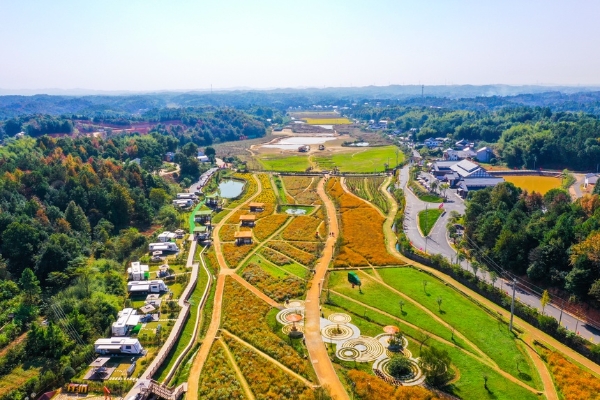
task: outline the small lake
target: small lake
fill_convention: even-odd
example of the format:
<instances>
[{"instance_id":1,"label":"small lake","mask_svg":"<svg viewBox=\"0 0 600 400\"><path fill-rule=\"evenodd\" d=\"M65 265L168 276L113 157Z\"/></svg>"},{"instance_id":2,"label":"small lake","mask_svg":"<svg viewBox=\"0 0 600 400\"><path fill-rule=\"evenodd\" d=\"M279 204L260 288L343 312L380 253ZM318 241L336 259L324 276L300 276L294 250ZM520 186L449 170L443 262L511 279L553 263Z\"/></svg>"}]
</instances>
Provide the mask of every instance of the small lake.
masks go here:
<instances>
[{"instance_id":1,"label":"small lake","mask_svg":"<svg viewBox=\"0 0 600 400\"><path fill-rule=\"evenodd\" d=\"M219 186L220 196L223 198L227 198L229 199L238 197L242 192L245 184L243 182L234 180L228 180L220 183Z\"/></svg>"},{"instance_id":2,"label":"small lake","mask_svg":"<svg viewBox=\"0 0 600 400\"><path fill-rule=\"evenodd\" d=\"M368 147L369 145L369 143L367 142L359 142L357 143L353 143L348 146L363 147Z\"/></svg>"},{"instance_id":3,"label":"small lake","mask_svg":"<svg viewBox=\"0 0 600 400\"><path fill-rule=\"evenodd\" d=\"M288 214L293 215L305 215L311 213L314 208L313 206L295 205L284 205L283 207L282 205L280 210Z\"/></svg>"},{"instance_id":4,"label":"small lake","mask_svg":"<svg viewBox=\"0 0 600 400\"><path fill-rule=\"evenodd\" d=\"M308 212L307 211L306 209L294 208L289 208L285 210L286 213L292 215L304 215Z\"/></svg>"}]
</instances>

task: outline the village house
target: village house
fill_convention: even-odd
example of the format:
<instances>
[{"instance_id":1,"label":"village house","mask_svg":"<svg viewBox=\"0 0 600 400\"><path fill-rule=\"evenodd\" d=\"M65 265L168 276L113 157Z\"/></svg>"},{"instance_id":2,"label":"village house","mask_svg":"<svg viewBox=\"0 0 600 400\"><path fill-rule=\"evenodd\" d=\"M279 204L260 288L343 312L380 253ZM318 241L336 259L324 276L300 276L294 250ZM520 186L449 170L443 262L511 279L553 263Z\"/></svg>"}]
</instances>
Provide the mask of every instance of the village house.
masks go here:
<instances>
[{"instance_id":1,"label":"village house","mask_svg":"<svg viewBox=\"0 0 600 400\"><path fill-rule=\"evenodd\" d=\"M156 243L150 243L149 246L149 250L150 252L159 251L164 251L176 252L180 251L176 243L170 242L160 242Z\"/></svg>"},{"instance_id":2,"label":"village house","mask_svg":"<svg viewBox=\"0 0 600 400\"><path fill-rule=\"evenodd\" d=\"M138 355L142 354L144 350L138 339L118 337L111 338L102 338L97 340L94 344L94 349L96 353L104 355L107 354L119 354Z\"/></svg>"},{"instance_id":3,"label":"village house","mask_svg":"<svg viewBox=\"0 0 600 400\"><path fill-rule=\"evenodd\" d=\"M165 243L165 242L169 242L176 239L177 235L173 232L167 231L165 231L160 234L157 237L159 241Z\"/></svg>"},{"instance_id":4,"label":"village house","mask_svg":"<svg viewBox=\"0 0 600 400\"><path fill-rule=\"evenodd\" d=\"M253 227L255 224L256 219L256 215L241 215L239 219L241 226Z\"/></svg>"},{"instance_id":5,"label":"village house","mask_svg":"<svg viewBox=\"0 0 600 400\"><path fill-rule=\"evenodd\" d=\"M215 193L213 194L208 195L205 197L206 201L206 206L213 208L219 207L220 203L218 194Z\"/></svg>"},{"instance_id":6,"label":"village house","mask_svg":"<svg viewBox=\"0 0 600 400\"><path fill-rule=\"evenodd\" d=\"M172 204L177 207L182 209L190 207L194 204L194 201L191 199L176 199L172 201Z\"/></svg>"},{"instance_id":7,"label":"village house","mask_svg":"<svg viewBox=\"0 0 600 400\"><path fill-rule=\"evenodd\" d=\"M584 186L587 190L590 186L593 186L597 184L597 179L598 181L599 174L591 173L587 174L586 174L584 178Z\"/></svg>"},{"instance_id":8,"label":"village house","mask_svg":"<svg viewBox=\"0 0 600 400\"><path fill-rule=\"evenodd\" d=\"M249 207L251 212L262 212L264 209L264 203L252 202L248 205Z\"/></svg>"},{"instance_id":9,"label":"village house","mask_svg":"<svg viewBox=\"0 0 600 400\"><path fill-rule=\"evenodd\" d=\"M124 336L128 334L130 330L134 328L140 321L140 317L133 308L126 308L118 313L118 317L116 321L112 324L112 336Z\"/></svg>"},{"instance_id":10,"label":"village house","mask_svg":"<svg viewBox=\"0 0 600 400\"><path fill-rule=\"evenodd\" d=\"M431 137L431 138L426 139L424 142L425 146L426 146L429 148L434 148L440 146L441 144L438 140Z\"/></svg>"},{"instance_id":11,"label":"village house","mask_svg":"<svg viewBox=\"0 0 600 400\"><path fill-rule=\"evenodd\" d=\"M197 201L198 197L193 193L177 193L176 197L178 198L176 199L190 199L194 201Z\"/></svg>"},{"instance_id":12,"label":"village house","mask_svg":"<svg viewBox=\"0 0 600 400\"><path fill-rule=\"evenodd\" d=\"M474 158L477 154L469 148L465 148L464 150L456 150L449 148L443 151L443 157L445 160L452 161L458 161L469 158Z\"/></svg>"},{"instance_id":13,"label":"village house","mask_svg":"<svg viewBox=\"0 0 600 400\"><path fill-rule=\"evenodd\" d=\"M196 240L206 240L210 238L210 233L211 231L210 226L202 225L198 226L194 226L193 233Z\"/></svg>"},{"instance_id":14,"label":"village house","mask_svg":"<svg viewBox=\"0 0 600 400\"><path fill-rule=\"evenodd\" d=\"M250 231L239 231L234 234L235 240L236 240L236 244L239 245L252 244L252 232Z\"/></svg>"},{"instance_id":15,"label":"village house","mask_svg":"<svg viewBox=\"0 0 600 400\"><path fill-rule=\"evenodd\" d=\"M194 218L195 222L201 223L204 224L210 223L213 210L199 210L194 214Z\"/></svg>"},{"instance_id":16,"label":"village house","mask_svg":"<svg viewBox=\"0 0 600 400\"><path fill-rule=\"evenodd\" d=\"M163 280L152 280L148 281L131 281L127 283L127 289L130 294L141 294L156 293L167 292L168 288Z\"/></svg>"},{"instance_id":17,"label":"village house","mask_svg":"<svg viewBox=\"0 0 600 400\"><path fill-rule=\"evenodd\" d=\"M175 153L173 152L167 152L165 155L164 160L168 162L173 162L175 157Z\"/></svg>"},{"instance_id":18,"label":"village house","mask_svg":"<svg viewBox=\"0 0 600 400\"><path fill-rule=\"evenodd\" d=\"M492 149L488 147L483 147L479 149L478 149L476 153L476 157L479 162L488 163L489 163L494 156Z\"/></svg>"},{"instance_id":19,"label":"village house","mask_svg":"<svg viewBox=\"0 0 600 400\"><path fill-rule=\"evenodd\" d=\"M138 281L143 280L148 280L150 276L149 273L149 266L140 264L141 262L137 261L131 263L131 267L127 268L128 278L130 280Z\"/></svg>"}]
</instances>

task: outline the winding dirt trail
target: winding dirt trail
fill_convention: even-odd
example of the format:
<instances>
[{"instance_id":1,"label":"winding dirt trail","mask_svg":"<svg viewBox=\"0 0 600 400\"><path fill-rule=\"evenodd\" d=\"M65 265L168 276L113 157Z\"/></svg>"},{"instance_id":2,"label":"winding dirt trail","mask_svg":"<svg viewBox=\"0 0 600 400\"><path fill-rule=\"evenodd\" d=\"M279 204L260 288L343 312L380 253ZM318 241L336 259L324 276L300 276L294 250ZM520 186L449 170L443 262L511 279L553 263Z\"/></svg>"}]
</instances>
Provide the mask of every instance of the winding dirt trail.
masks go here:
<instances>
[{"instance_id":1,"label":"winding dirt trail","mask_svg":"<svg viewBox=\"0 0 600 400\"><path fill-rule=\"evenodd\" d=\"M254 394L252 392L244 376L235 360L233 355L228 347L222 338L219 338L218 341L222 347L229 361L244 392L248 400L255 400Z\"/></svg>"},{"instance_id":2,"label":"winding dirt trail","mask_svg":"<svg viewBox=\"0 0 600 400\"><path fill-rule=\"evenodd\" d=\"M304 330L307 349L316 374L320 384L328 389L331 396L337 400L347 400L349 397L335 371L326 348L323 342L320 330L320 296L322 283L333 256L333 252L336 239L339 235L338 221L334 204L325 192L325 184L327 177L318 183L317 191L326 208L326 213L329 220L329 230L334 233L333 237L328 235L322 256L315 268L315 273L311 282L311 286L307 293L305 304L305 323Z\"/></svg>"}]
</instances>

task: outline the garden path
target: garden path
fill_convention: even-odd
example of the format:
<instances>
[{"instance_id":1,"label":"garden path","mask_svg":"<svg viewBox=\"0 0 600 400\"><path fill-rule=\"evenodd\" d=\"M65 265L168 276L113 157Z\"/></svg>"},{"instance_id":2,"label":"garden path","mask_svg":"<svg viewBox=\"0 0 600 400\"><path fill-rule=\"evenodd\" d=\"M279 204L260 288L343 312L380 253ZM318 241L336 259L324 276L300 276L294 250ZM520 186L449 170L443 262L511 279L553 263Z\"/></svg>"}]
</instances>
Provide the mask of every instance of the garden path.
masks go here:
<instances>
[{"instance_id":1,"label":"garden path","mask_svg":"<svg viewBox=\"0 0 600 400\"><path fill-rule=\"evenodd\" d=\"M234 279L248 290L265 302L271 306L281 310L281 309L285 308L274 300L269 297L261 291L240 276L234 273L227 273Z\"/></svg>"},{"instance_id":2,"label":"garden path","mask_svg":"<svg viewBox=\"0 0 600 400\"><path fill-rule=\"evenodd\" d=\"M547 400L559 400L559 397L551 375L548 369L548 367L541 358L533 346L533 341L526 333L523 338L525 345L527 351L530 357L533 361L535 366L538 371L543 384L545 393Z\"/></svg>"},{"instance_id":3,"label":"garden path","mask_svg":"<svg viewBox=\"0 0 600 400\"><path fill-rule=\"evenodd\" d=\"M255 352L268 361L274 364L279 368L291 376L299 380L309 387L314 388L315 384L292 370L273 358L242 339L230 332L222 328L221 332L226 335L236 340L241 344Z\"/></svg>"},{"instance_id":4,"label":"garden path","mask_svg":"<svg viewBox=\"0 0 600 400\"><path fill-rule=\"evenodd\" d=\"M318 184L317 191L326 208L326 213L329 220L329 229L335 236L328 236L321 258L315 268L315 272L309 289L307 293L305 305L305 323L304 330L307 349L320 384L327 387L330 394L335 400L348 400L349 397L336 373L326 348L323 342L320 330L320 297L322 282L332 259L336 239L339 235L338 221L334 204L325 192L325 183L328 177L326 176Z\"/></svg>"},{"instance_id":5,"label":"garden path","mask_svg":"<svg viewBox=\"0 0 600 400\"><path fill-rule=\"evenodd\" d=\"M222 338L219 338L219 343L223 348L226 355L232 367L243 390L248 400L255 400L254 394L252 392L245 378L228 347Z\"/></svg>"},{"instance_id":6,"label":"garden path","mask_svg":"<svg viewBox=\"0 0 600 400\"><path fill-rule=\"evenodd\" d=\"M510 316L510 312L508 311L463 285L446 274L426 265L416 262L406 257L396 249L396 236L391 228L398 209L398 205L389 192L383 191L391 203L392 207L384 226L384 233L387 239L388 249L408 264L411 264L435 276L464 294L468 297L490 309L497 313L507 320ZM519 328L529 333L532 339L546 343L568 357L592 371L596 376L600 377L600 366L557 340L539 330L515 315L514 322Z\"/></svg>"},{"instance_id":7,"label":"garden path","mask_svg":"<svg viewBox=\"0 0 600 400\"><path fill-rule=\"evenodd\" d=\"M215 227L213 234L215 253L220 269L215 291L213 311L210 325L203 340L197 355L193 362L188 379L188 388L186 396L189 400L198 400L198 384L201 371L210 351L211 346L214 341L220 325L221 319L221 311L224 287L225 280L226 276L225 271L229 270L226 263L221 249L221 245L219 239L219 231L229 217L225 217ZM235 214L247 202L258 196L262 191L262 186L259 179L253 175L257 185L257 191L245 202L231 210L228 216Z\"/></svg>"}]
</instances>

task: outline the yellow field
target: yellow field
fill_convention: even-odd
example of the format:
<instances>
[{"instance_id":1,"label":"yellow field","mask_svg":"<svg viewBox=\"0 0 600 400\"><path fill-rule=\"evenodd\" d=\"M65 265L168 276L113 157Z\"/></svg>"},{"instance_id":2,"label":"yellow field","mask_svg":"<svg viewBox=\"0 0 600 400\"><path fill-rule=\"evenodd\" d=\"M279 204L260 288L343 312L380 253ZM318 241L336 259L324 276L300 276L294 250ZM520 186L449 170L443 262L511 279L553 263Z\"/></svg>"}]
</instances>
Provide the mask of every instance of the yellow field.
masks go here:
<instances>
[{"instance_id":1,"label":"yellow field","mask_svg":"<svg viewBox=\"0 0 600 400\"><path fill-rule=\"evenodd\" d=\"M522 189L526 190L530 193L534 191L539 193L543 195L553 188L560 188L561 184L561 179L559 178L540 176L502 176L506 181L512 183L516 186Z\"/></svg>"},{"instance_id":2,"label":"yellow field","mask_svg":"<svg viewBox=\"0 0 600 400\"><path fill-rule=\"evenodd\" d=\"M303 120L305 120L307 124L312 125L333 125L350 124L353 122L346 118L303 118Z\"/></svg>"}]
</instances>

